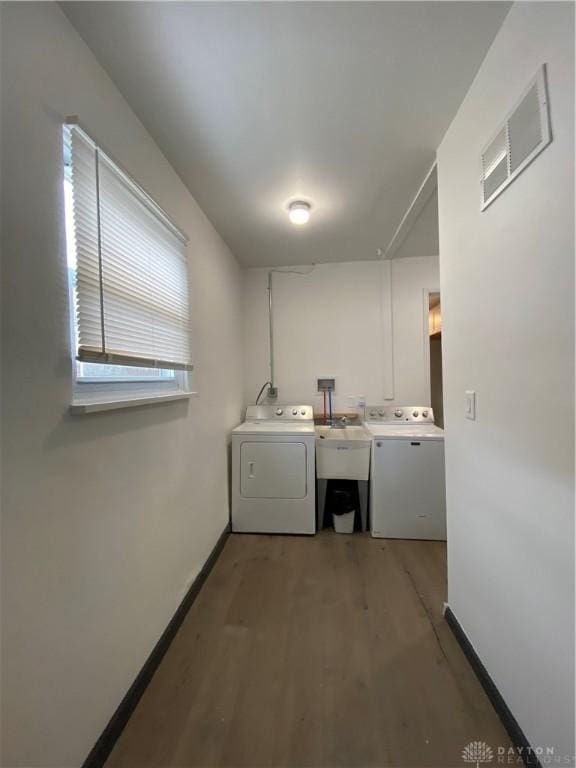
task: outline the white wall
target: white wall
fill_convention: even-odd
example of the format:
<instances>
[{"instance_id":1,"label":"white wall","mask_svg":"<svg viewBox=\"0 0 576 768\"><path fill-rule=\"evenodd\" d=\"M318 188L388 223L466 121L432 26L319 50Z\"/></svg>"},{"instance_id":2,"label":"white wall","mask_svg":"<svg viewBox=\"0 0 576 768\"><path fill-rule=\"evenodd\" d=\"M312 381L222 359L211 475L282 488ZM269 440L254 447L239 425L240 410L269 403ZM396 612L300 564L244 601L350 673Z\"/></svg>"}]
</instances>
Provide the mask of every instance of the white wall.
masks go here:
<instances>
[{"instance_id":1,"label":"white wall","mask_svg":"<svg viewBox=\"0 0 576 768\"><path fill-rule=\"evenodd\" d=\"M513 6L439 149L440 260L443 319L450 605L533 747L553 746L558 757L574 754L574 496L573 492L574 344L574 30L573 5L566 3L519 3ZM548 66L553 142L484 213L479 208L479 153L542 63ZM477 390L477 421L464 419L464 390Z\"/></svg>"},{"instance_id":2,"label":"white wall","mask_svg":"<svg viewBox=\"0 0 576 768\"><path fill-rule=\"evenodd\" d=\"M235 260L98 63L55 4L2 3L2 69L3 259L2 288L3 355L2 682L3 765L17 766L79 766L133 680L228 521L227 434L241 416L240 271ZM79 417L68 417L71 387L62 196L61 127L63 117L75 113L191 236L189 252L193 291L197 397L190 401Z\"/></svg>"},{"instance_id":3,"label":"white wall","mask_svg":"<svg viewBox=\"0 0 576 768\"><path fill-rule=\"evenodd\" d=\"M300 402L312 404L320 412L323 398L317 394L316 379L322 377L336 377L336 409L351 410L350 399L364 394L370 403L384 402L384 390L391 373L384 330L389 318L384 300L389 264L375 261L318 264L310 274L273 273L274 331L276 374L280 402ZM433 256L394 260L391 264L393 308L394 366L394 397L389 403L429 403L428 384L429 370L426 366L423 289L438 290L438 258ZM245 404L253 403L260 388L269 377L267 269L251 269L244 272L244 306ZM294 267L301 272L305 267Z\"/></svg>"}]
</instances>

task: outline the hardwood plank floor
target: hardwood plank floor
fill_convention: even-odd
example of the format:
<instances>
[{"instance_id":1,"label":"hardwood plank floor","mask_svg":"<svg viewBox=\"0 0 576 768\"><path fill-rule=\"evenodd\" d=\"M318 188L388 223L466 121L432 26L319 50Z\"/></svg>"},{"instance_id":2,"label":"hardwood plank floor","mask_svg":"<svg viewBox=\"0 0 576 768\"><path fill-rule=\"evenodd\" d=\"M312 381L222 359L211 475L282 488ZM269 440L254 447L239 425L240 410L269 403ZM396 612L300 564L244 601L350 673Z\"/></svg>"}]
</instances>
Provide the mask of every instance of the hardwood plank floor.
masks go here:
<instances>
[{"instance_id":1,"label":"hardwood plank floor","mask_svg":"<svg viewBox=\"0 0 576 768\"><path fill-rule=\"evenodd\" d=\"M469 741L484 741L493 746L510 746L509 738L441 615L446 593L445 544L436 542L377 540L361 534L339 535L327 530L314 537L231 535L219 559L106 764L108 768L258 768L263 765L290 768L374 767L389 768L463 768L461 751Z\"/></svg>"}]
</instances>

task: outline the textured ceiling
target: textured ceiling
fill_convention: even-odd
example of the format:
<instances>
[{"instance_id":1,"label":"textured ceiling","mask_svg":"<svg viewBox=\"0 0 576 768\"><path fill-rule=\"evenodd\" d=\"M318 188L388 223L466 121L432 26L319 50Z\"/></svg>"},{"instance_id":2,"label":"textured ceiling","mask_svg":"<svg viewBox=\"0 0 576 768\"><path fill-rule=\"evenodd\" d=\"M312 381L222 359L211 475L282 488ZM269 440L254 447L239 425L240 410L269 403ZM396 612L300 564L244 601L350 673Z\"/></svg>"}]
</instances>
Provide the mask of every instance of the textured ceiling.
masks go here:
<instances>
[{"instance_id":1,"label":"textured ceiling","mask_svg":"<svg viewBox=\"0 0 576 768\"><path fill-rule=\"evenodd\" d=\"M435 152L511 4L496 2L276 2L262 3L240 2L65 2L62 7L237 257L245 265L278 265L376 258L377 247L385 248L435 156ZM286 208L290 200L308 199L313 207L310 223L300 229L289 223Z\"/></svg>"}]
</instances>

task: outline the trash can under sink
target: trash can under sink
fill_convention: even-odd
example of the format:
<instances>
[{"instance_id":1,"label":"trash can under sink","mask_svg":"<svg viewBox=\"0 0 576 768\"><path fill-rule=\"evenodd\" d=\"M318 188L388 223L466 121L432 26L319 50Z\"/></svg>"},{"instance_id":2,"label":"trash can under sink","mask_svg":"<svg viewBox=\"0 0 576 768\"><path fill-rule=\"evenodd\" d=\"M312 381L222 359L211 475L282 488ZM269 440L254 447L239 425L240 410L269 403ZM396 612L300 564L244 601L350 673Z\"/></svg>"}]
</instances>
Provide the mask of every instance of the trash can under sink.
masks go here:
<instances>
[{"instance_id":1,"label":"trash can under sink","mask_svg":"<svg viewBox=\"0 0 576 768\"><path fill-rule=\"evenodd\" d=\"M344 480L331 480L331 486L328 491L328 508L331 514L335 532L340 533L353 533L356 512L360 510L358 501L359 497L357 485L356 481Z\"/></svg>"}]
</instances>

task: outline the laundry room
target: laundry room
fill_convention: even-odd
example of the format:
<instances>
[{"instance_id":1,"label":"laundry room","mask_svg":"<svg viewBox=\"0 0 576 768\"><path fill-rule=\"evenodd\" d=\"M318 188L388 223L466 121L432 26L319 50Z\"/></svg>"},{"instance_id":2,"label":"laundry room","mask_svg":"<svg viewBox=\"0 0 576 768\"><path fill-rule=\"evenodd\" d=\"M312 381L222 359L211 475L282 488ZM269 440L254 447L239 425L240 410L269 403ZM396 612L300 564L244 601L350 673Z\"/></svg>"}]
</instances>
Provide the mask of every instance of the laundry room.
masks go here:
<instances>
[{"instance_id":1,"label":"laundry room","mask_svg":"<svg viewBox=\"0 0 576 768\"><path fill-rule=\"evenodd\" d=\"M15 768L460 768L467 766L575 766L574 405L575 18L573 1L390 2L228 0L33 2L0 0L1 339L0 766Z\"/></svg>"},{"instance_id":2,"label":"laundry room","mask_svg":"<svg viewBox=\"0 0 576 768\"><path fill-rule=\"evenodd\" d=\"M271 273L274 374L282 402L310 402L318 412L323 409L322 393L318 392L317 379L324 377L334 378L333 408L340 412L355 411L367 402L378 402L384 398L391 403L408 404L430 404L430 377L426 362L426 344L428 340L428 313L425 307L425 292L438 291L440 287L436 199L431 199L430 206L435 207L436 223L431 225L425 251L410 257L401 256L387 261L377 259L308 266L247 269L244 275L244 328L243 348L245 364L244 395L246 404L253 403L262 384L270 378L269 347L270 340L268 277Z\"/></svg>"},{"instance_id":3,"label":"laundry room","mask_svg":"<svg viewBox=\"0 0 576 768\"><path fill-rule=\"evenodd\" d=\"M328 528L337 530L346 519L351 530L391 530L379 524L377 508L367 500L377 498L379 481L369 454L376 458L384 446L360 425L391 412L392 426L406 425L405 436L416 440L423 435L417 428L424 411L426 432L436 419L431 404L432 383L430 345L433 338L441 340L441 317L438 302L436 312L429 308L429 296L439 297L438 217L437 178L434 165L386 250L378 249L374 260L253 268L244 271L244 394L249 422L259 414L250 407L259 404L264 421L302 420L302 403L314 417L316 472L311 471L305 485L315 491L314 499L296 485L293 500L277 499L278 513L271 497L291 493L280 478L284 472L294 477L295 465L287 461L285 448L279 454L277 470L272 469L269 444L260 458L240 440L259 442L259 430L249 438L246 423L233 432L231 531L259 533L310 533ZM440 445L437 473L417 471L417 477L427 477L421 488L422 504L416 503L408 488L398 491L407 501L403 524L395 528L396 538L445 540L444 445ZM294 505L309 506L308 523L296 522ZM410 465L418 450L404 460L405 471L395 475L409 477L416 467ZM438 427L433 434L443 444L443 432ZM266 423L266 441L272 441L270 424ZM392 496L392 482L386 480L388 499ZM303 454L301 466L302 478L307 476ZM334 514L340 497L342 514ZM261 492L256 489L260 479L263 484ZM273 474L278 485L269 484ZM410 478L408 484L412 489L416 481ZM423 444L411 442L413 450Z\"/></svg>"}]
</instances>

